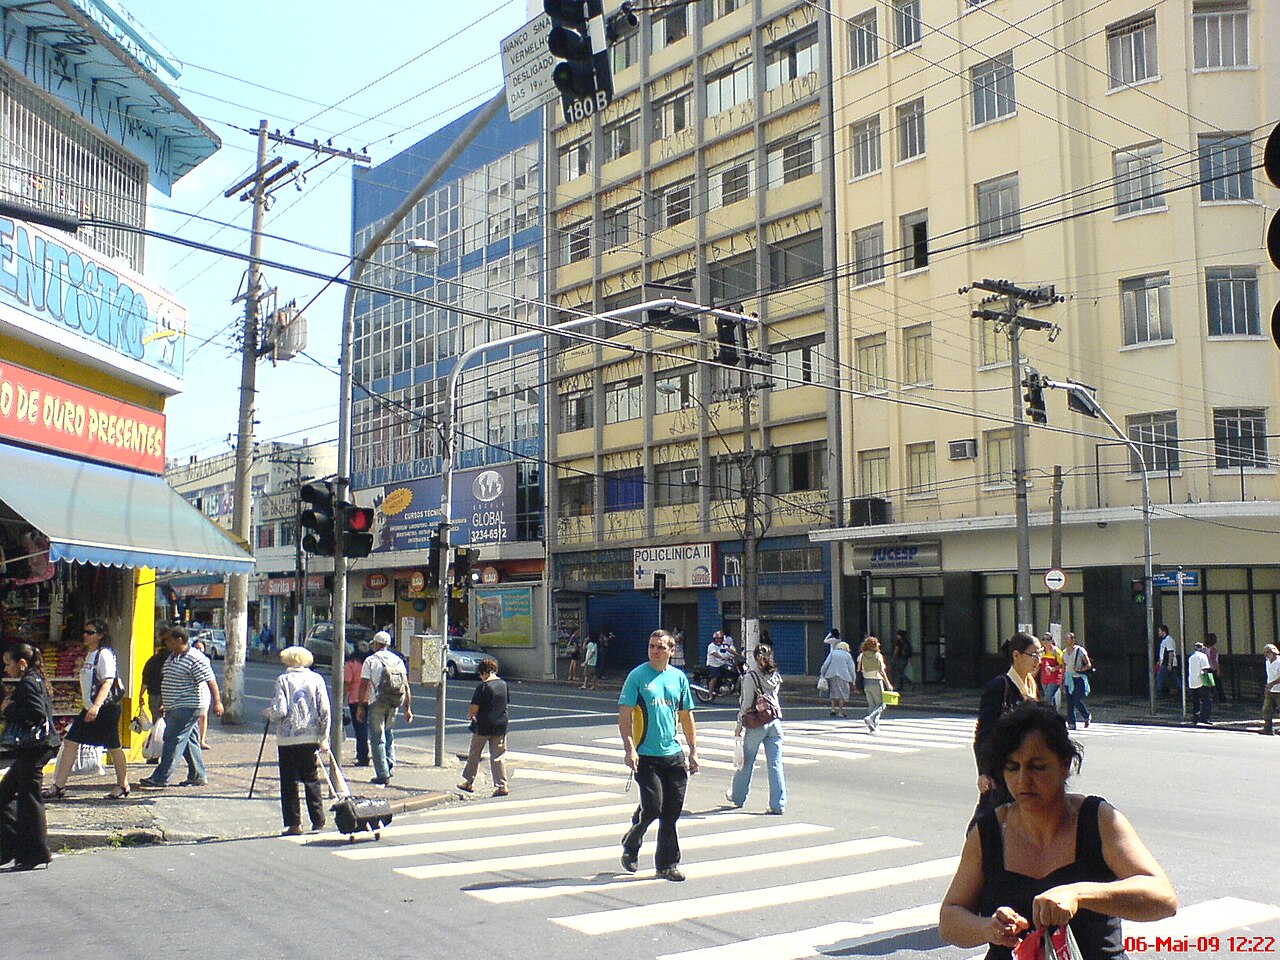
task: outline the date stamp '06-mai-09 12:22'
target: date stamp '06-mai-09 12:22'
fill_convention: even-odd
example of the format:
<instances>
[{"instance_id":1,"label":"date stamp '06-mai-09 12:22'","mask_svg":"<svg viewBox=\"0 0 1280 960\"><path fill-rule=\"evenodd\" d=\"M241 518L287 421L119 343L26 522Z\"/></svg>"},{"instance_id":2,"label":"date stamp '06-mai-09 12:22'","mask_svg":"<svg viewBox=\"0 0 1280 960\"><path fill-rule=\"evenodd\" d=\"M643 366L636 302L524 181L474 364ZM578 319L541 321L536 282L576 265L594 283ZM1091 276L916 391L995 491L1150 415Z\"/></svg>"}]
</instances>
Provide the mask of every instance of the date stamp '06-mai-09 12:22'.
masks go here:
<instances>
[{"instance_id":1,"label":"date stamp '06-mai-09 12:22'","mask_svg":"<svg viewBox=\"0 0 1280 960\"><path fill-rule=\"evenodd\" d=\"M1124 937L1124 947L1127 953L1139 954L1152 952L1162 954L1211 955L1218 954L1275 955L1280 947L1280 943L1275 936L1225 936L1209 935L1205 936L1143 937Z\"/></svg>"}]
</instances>

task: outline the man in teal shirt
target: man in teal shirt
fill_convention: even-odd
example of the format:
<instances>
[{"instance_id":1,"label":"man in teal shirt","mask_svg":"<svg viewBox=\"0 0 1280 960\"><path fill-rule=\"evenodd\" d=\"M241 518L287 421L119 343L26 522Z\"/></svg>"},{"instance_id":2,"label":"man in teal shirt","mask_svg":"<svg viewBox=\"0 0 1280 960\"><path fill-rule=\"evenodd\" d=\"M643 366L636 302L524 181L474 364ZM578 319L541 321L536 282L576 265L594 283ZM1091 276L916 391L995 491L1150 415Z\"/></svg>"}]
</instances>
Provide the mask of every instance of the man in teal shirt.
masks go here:
<instances>
[{"instance_id":1,"label":"man in teal shirt","mask_svg":"<svg viewBox=\"0 0 1280 960\"><path fill-rule=\"evenodd\" d=\"M676 882L686 879L678 868L680 854L676 823L682 812L689 774L699 770L692 695L687 675L668 665L675 645L671 634L659 629L648 640L648 662L633 669L626 679L619 698L619 728L624 747L625 760L639 785L640 803L633 817L631 828L624 837L621 865L628 873L636 872L639 849L648 826L656 819L659 823L655 861L657 876ZM677 719L689 748L687 764L676 734Z\"/></svg>"}]
</instances>

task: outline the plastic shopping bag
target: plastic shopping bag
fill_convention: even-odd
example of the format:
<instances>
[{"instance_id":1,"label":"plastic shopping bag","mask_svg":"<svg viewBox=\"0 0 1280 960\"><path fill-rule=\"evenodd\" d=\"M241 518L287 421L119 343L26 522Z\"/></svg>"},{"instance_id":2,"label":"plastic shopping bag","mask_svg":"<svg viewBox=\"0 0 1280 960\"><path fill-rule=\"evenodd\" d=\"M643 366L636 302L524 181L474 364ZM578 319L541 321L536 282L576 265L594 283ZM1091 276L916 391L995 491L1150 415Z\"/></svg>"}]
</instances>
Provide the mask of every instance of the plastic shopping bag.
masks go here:
<instances>
[{"instance_id":1,"label":"plastic shopping bag","mask_svg":"<svg viewBox=\"0 0 1280 960\"><path fill-rule=\"evenodd\" d=\"M1014 960L1084 960L1069 926L1047 928L1039 928L1028 934L1013 951Z\"/></svg>"},{"instance_id":2,"label":"plastic shopping bag","mask_svg":"<svg viewBox=\"0 0 1280 960\"><path fill-rule=\"evenodd\" d=\"M735 770L741 770L745 764L745 759L744 740L743 735L739 734L734 738L733 764Z\"/></svg>"},{"instance_id":3,"label":"plastic shopping bag","mask_svg":"<svg viewBox=\"0 0 1280 960\"><path fill-rule=\"evenodd\" d=\"M162 753L165 728L165 720L162 715L156 720L143 744L142 751L145 760L159 759Z\"/></svg>"},{"instance_id":4,"label":"plastic shopping bag","mask_svg":"<svg viewBox=\"0 0 1280 960\"><path fill-rule=\"evenodd\" d=\"M84 744L80 744L77 748L76 758L70 772L71 776L101 776L105 774L105 767L103 762L104 752L103 747ZM64 743L64 749L68 748Z\"/></svg>"},{"instance_id":5,"label":"plastic shopping bag","mask_svg":"<svg viewBox=\"0 0 1280 960\"><path fill-rule=\"evenodd\" d=\"M829 690L829 682L825 676L820 676L817 681L817 690L819 694L826 695Z\"/></svg>"}]
</instances>

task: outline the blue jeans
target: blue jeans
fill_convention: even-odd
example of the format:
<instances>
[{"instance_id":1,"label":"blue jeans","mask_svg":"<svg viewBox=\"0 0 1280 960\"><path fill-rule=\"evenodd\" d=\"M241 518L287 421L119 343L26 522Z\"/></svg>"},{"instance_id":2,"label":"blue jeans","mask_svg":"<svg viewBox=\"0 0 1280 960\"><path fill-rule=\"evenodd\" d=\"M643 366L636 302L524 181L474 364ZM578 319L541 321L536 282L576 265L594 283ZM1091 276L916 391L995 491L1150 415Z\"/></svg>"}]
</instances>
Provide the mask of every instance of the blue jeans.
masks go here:
<instances>
[{"instance_id":1,"label":"blue jeans","mask_svg":"<svg viewBox=\"0 0 1280 960\"><path fill-rule=\"evenodd\" d=\"M1161 697L1168 695L1171 678L1174 691L1181 690L1181 671L1177 666L1169 667L1160 664L1155 677L1155 686L1157 695Z\"/></svg>"},{"instance_id":2,"label":"blue jeans","mask_svg":"<svg viewBox=\"0 0 1280 960\"><path fill-rule=\"evenodd\" d=\"M730 789L730 800L737 807L743 807L749 794L754 764L759 748L763 743L769 784L769 810L785 811L787 798L782 758L783 733L780 720L774 720L762 726L744 729L744 764L741 770L735 772Z\"/></svg>"},{"instance_id":3,"label":"blue jeans","mask_svg":"<svg viewBox=\"0 0 1280 960\"><path fill-rule=\"evenodd\" d=\"M394 743L394 727L397 708L388 707L374 702L367 705L367 718L369 739L375 776L380 779L389 779L396 763Z\"/></svg>"},{"instance_id":4,"label":"blue jeans","mask_svg":"<svg viewBox=\"0 0 1280 960\"><path fill-rule=\"evenodd\" d=\"M206 773L196 728L199 712L197 707L176 707L164 710L165 726L162 753L158 767L149 779L160 784L167 784L178 758L186 754L189 766L188 777L198 780L205 779Z\"/></svg>"},{"instance_id":5,"label":"blue jeans","mask_svg":"<svg viewBox=\"0 0 1280 960\"><path fill-rule=\"evenodd\" d=\"M349 703L349 710L352 720L353 735L356 742L356 764L364 765L370 763L369 729L367 715L364 720L359 718L359 703Z\"/></svg>"},{"instance_id":6,"label":"blue jeans","mask_svg":"<svg viewBox=\"0 0 1280 960\"><path fill-rule=\"evenodd\" d=\"M1068 677L1066 682L1067 692L1067 719L1070 727L1075 729L1077 711L1086 724L1092 720L1085 704L1087 694L1085 688L1085 681L1083 677Z\"/></svg>"},{"instance_id":7,"label":"blue jeans","mask_svg":"<svg viewBox=\"0 0 1280 960\"><path fill-rule=\"evenodd\" d=\"M1057 694L1062 684L1054 683L1043 683L1043 691L1044 701L1049 705L1057 709Z\"/></svg>"}]
</instances>

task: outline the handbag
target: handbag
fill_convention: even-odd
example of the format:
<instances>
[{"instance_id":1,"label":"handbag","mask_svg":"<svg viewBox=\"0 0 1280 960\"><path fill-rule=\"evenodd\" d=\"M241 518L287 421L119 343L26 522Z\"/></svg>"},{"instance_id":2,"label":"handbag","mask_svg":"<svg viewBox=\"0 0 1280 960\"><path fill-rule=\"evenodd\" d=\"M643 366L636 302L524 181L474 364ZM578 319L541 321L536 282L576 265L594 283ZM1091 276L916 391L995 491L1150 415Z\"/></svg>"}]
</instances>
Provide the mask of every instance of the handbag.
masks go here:
<instances>
[{"instance_id":1,"label":"handbag","mask_svg":"<svg viewBox=\"0 0 1280 960\"><path fill-rule=\"evenodd\" d=\"M758 693L753 706L744 712L742 716L742 725L747 728L757 728L765 725L780 717L780 712L776 703L761 691L761 679L758 674L752 671L752 675L756 678L756 685Z\"/></svg>"},{"instance_id":2,"label":"handbag","mask_svg":"<svg viewBox=\"0 0 1280 960\"><path fill-rule=\"evenodd\" d=\"M829 692L829 682L825 676L820 676L817 681L816 688L819 693L824 695Z\"/></svg>"},{"instance_id":3,"label":"handbag","mask_svg":"<svg viewBox=\"0 0 1280 960\"><path fill-rule=\"evenodd\" d=\"M47 745L52 730L50 721L46 718L38 724L22 723L8 721L0 735L0 753L12 753L32 750Z\"/></svg>"},{"instance_id":4,"label":"handbag","mask_svg":"<svg viewBox=\"0 0 1280 960\"><path fill-rule=\"evenodd\" d=\"M102 681L111 685L109 691L103 702L103 706L118 704L123 697L124 689L118 674ZM95 651L93 670L96 671L100 651Z\"/></svg>"},{"instance_id":5,"label":"handbag","mask_svg":"<svg viewBox=\"0 0 1280 960\"><path fill-rule=\"evenodd\" d=\"M884 690L882 693L882 701L887 706L893 705L894 706L898 705L900 701L900 695L898 691L890 690Z\"/></svg>"},{"instance_id":6,"label":"handbag","mask_svg":"<svg viewBox=\"0 0 1280 960\"><path fill-rule=\"evenodd\" d=\"M1211 688L1217 686L1216 674L1211 670L1201 672L1201 677L1204 686Z\"/></svg>"}]
</instances>

